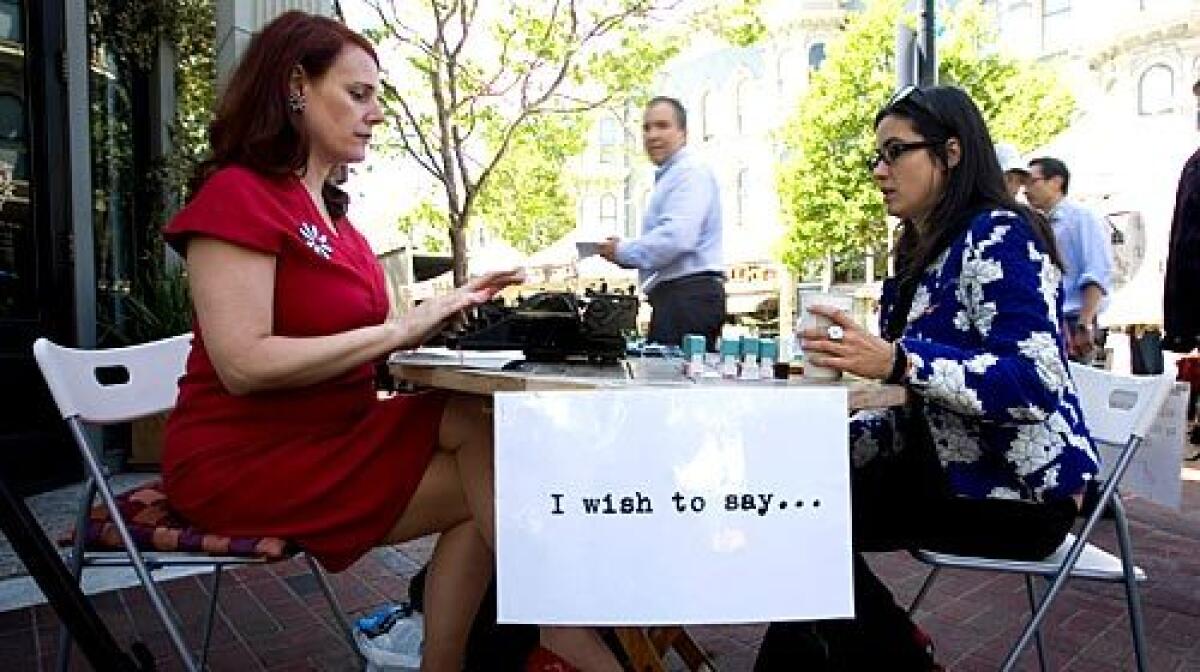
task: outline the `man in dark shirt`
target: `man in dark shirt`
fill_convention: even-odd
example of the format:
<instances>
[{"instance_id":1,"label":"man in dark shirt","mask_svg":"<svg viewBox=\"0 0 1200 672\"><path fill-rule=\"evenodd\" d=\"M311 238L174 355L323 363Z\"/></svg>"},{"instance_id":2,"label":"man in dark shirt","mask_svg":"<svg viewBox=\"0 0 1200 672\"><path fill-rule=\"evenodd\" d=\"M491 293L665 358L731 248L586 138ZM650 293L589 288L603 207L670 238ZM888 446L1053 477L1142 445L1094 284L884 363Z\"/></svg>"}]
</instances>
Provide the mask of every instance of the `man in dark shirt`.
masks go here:
<instances>
[{"instance_id":1,"label":"man in dark shirt","mask_svg":"<svg viewBox=\"0 0 1200 672\"><path fill-rule=\"evenodd\" d=\"M1179 179L1175 209L1171 229L1164 289L1164 347L1173 351L1187 353L1200 346L1200 284L1200 148L1185 164Z\"/></svg>"}]
</instances>

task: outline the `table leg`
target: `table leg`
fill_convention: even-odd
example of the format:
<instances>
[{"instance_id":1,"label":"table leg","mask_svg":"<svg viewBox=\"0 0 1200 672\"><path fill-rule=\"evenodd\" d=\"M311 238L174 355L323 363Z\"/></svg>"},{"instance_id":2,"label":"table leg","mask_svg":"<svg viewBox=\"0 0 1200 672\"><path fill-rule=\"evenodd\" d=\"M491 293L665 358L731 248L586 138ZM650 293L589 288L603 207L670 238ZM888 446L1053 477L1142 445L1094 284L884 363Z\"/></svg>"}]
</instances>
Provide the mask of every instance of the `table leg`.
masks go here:
<instances>
[{"instance_id":1,"label":"table leg","mask_svg":"<svg viewBox=\"0 0 1200 672\"><path fill-rule=\"evenodd\" d=\"M666 669L663 660L669 650L674 649L690 671L696 672L717 670L714 663L683 627L676 626L642 628L638 627L619 627L614 630L631 663L634 672L661 672Z\"/></svg>"},{"instance_id":2,"label":"table leg","mask_svg":"<svg viewBox=\"0 0 1200 672\"><path fill-rule=\"evenodd\" d=\"M673 648L683 661L689 670L696 672L707 670L712 671L716 670L715 664L683 627L655 628L655 630L668 631L669 640L666 647ZM651 635L653 639L657 633Z\"/></svg>"},{"instance_id":3,"label":"table leg","mask_svg":"<svg viewBox=\"0 0 1200 672\"><path fill-rule=\"evenodd\" d=\"M613 630L627 655L633 672L666 672L659 654L645 629L640 627L615 627Z\"/></svg>"}]
</instances>

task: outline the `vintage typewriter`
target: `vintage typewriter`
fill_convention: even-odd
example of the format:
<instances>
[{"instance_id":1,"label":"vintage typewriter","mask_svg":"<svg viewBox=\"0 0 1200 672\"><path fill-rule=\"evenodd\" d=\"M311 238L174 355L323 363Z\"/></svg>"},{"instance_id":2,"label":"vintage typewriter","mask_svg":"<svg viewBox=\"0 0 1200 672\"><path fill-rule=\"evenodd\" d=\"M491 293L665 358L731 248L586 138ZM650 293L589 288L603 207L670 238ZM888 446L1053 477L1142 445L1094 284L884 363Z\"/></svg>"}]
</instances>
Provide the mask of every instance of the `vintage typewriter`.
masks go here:
<instances>
[{"instance_id":1,"label":"vintage typewriter","mask_svg":"<svg viewBox=\"0 0 1200 672\"><path fill-rule=\"evenodd\" d=\"M639 301L634 294L611 293L603 289L597 292L589 290L582 296L567 292L541 292L519 299L515 306L507 306L499 300L479 306L468 314L466 323L453 331L443 334L443 344L450 348L468 350L521 350L529 362L609 362L624 358L627 338L635 333Z\"/></svg>"}]
</instances>

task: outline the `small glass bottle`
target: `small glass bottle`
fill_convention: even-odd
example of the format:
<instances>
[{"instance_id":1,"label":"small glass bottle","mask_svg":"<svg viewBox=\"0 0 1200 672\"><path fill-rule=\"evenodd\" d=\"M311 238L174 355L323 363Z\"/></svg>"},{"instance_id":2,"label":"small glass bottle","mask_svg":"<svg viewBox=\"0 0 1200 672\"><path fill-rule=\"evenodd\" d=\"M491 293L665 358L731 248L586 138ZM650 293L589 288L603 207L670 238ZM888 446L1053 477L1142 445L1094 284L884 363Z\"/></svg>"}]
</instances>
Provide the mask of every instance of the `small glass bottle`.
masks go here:
<instances>
[{"instance_id":1,"label":"small glass bottle","mask_svg":"<svg viewBox=\"0 0 1200 672\"><path fill-rule=\"evenodd\" d=\"M777 340L772 338L765 338L760 341L759 348L759 356L760 378L771 380L775 375L774 366L776 362L778 349Z\"/></svg>"},{"instance_id":2,"label":"small glass bottle","mask_svg":"<svg viewBox=\"0 0 1200 672\"><path fill-rule=\"evenodd\" d=\"M741 358L739 374L739 378L745 380L756 380L760 378L759 357L759 339L752 337L743 337L741 340Z\"/></svg>"},{"instance_id":3,"label":"small glass bottle","mask_svg":"<svg viewBox=\"0 0 1200 672\"><path fill-rule=\"evenodd\" d=\"M721 359L720 372L722 378L734 379L738 377L738 360L740 349L740 341L732 339L722 339L720 346Z\"/></svg>"},{"instance_id":4,"label":"small glass bottle","mask_svg":"<svg viewBox=\"0 0 1200 672\"><path fill-rule=\"evenodd\" d=\"M705 361L706 342L704 336L696 334L687 334L683 336L682 346L684 357L683 371L684 375L694 378L702 376L704 371Z\"/></svg>"}]
</instances>

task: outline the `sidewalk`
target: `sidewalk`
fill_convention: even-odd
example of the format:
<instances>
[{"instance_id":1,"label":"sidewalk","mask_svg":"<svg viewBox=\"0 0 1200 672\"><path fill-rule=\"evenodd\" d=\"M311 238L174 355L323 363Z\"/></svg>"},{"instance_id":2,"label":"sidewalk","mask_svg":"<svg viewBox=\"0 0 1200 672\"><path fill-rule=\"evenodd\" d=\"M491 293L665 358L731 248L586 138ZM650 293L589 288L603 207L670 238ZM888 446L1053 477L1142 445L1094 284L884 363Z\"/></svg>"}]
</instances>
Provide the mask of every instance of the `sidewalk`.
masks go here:
<instances>
[{"instance_id":1,"label":"sidewalk","mask_svg":"<svg viewBox=\"0 0 1200 672\"><path fill-rule=\"evenodd\" d=\"M332 626L323 600L302 562L233 570L222 582L221 616L214 632L211 659L212 670L356 670L358 664ZM1136 557L1151 578L1141 585L1152 671L1171 672L1200 669L1200 468L1184 468L1184 505L1179 513L1133 498L1128 499ZM1028 614L1023 582L1019 578L945 571L917 616L937 642L939 660L950 670L996 670ZM1101 672L1134 669L1122 588L1118 586L1072 581L1052 611L1045 629L1050 669ZM330 577L345 608L358 614L382 603L405 599L408 580L429 555L431 542L425 540L375 552L346 572ZM52 670L58 621L46 605L0 612L0 668L16 671ZM180 669L140 588L127 588L94 598L102 617L123 645L138 637L150 647L163 671ZM704 626L690 629L723 671L750 671L763 626ZM912 599L926 570L902 553L873 556L872 562L902 602ZM207 593L205 576L191 576L167 582L167 591L184 618L188 635L198 635ZM1107 522L1097 540L1108 548L1116 547ZM1038 668L1032 649L1024 655L1022 670ZM77 655L73 669L88 669Z\"/></svg>"}]
</instances>

